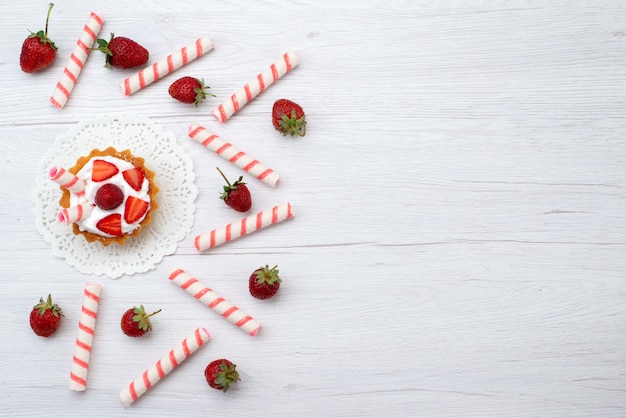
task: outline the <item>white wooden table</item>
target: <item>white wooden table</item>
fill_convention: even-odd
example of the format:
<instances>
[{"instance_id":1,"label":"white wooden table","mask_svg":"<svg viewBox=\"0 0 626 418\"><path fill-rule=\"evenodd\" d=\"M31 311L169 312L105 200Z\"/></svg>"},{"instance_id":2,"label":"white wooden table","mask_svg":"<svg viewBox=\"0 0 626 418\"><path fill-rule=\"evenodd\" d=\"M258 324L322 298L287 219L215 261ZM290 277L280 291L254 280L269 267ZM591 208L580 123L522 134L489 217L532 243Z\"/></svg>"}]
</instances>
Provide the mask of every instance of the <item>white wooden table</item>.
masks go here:
<instances>
[{"instance_id":1,"label":"white wooden table","mask_svg":"<svg viewBox=\"0 0 626 418\"><path fill-rule=\"evenodd\" d=\"M21 73L17 60L26 31L42 29L47 3L30 1L0 3L0 136L3 147L0 200L0 293L3 297L0 319L0 417L30 417L45 413L57 416L129 417L218 416L257 417L562 416L626 417L626 118L626 2L547 2L525 1L487 2L365 1L359 6L338 6L333 1L264 2L141 1L58 2L51 15L50 35L60 48L53 67L36 75ZM175 252L149 272L115 279L82 274L56 256L34 227L31 196L39 162L54 141L82 120L112 113L145 116L174 133L193 161L198 194L194 227ZM199 149L186 135L189 123L204 123L279 171L283 180L275 189L252 183L256 209L289 200L294 206L295 219L198 255L192 237L237 218L218 198L221 182L214 168L223 161ZM65 109L56 109L47 102L90 11L105 17L103 33L132 37L150 50L151 63L204 34L215 41L215 51L134 95L125 98L117 84L134 71L105 70L101 53L91 55ZM179 266L195 273L257 317L264 325L258 336L250 338L168 283L167 274ZM206 326L213 340L130 407L124 408L118 392L196 326ZM67 390L83 286L89 280L104 285L86 393ZM209 115L210 109L289 49L297 51L301 65L222 126ZM302 103L310 125L305 139L284 139L270 127L270 105L281 96ZM41 296L51 293L67 314L59 331L46 341L29 330L28 312ZM203 77L217 97L196 108L177 103L167 95L168 84L181 75ZM284 281L279 297L258 302L247 294L247 275L261 264L278 264ZM153 320L153 333L133 341L118 330L122 311L139 303L164 310ZM209 388L202 375L206 363L223 356L237 363L243 381L226 395Z\"/></svg>"}]
</instances>

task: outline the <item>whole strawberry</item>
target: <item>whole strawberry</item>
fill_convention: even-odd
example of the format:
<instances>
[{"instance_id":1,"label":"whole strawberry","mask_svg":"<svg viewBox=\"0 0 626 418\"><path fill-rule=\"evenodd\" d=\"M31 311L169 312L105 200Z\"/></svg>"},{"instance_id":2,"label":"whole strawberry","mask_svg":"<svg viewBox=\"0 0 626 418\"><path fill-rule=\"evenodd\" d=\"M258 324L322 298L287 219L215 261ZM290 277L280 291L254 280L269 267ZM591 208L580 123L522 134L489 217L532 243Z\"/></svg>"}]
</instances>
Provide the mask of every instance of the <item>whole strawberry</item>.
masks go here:
<instances>
[{"instance_id":1,"label":"whole strawberry","mask_svg":"<svg viewBox=\"0 0 626 418\"><path fill-rule=\"evenodd\" d=\"M226 359L218 359L209 363L205 369L205 377L210 387L227 392L231 385L241 380L237 371L236 370L236 365Z\"/></svg>"},{"instance_id":2,"label":"whole strawberry","mask_svg":"<svg viewBox=\"0 0 626 418\"><path fill-rule=\"evenodd\" d=\"M273 104L272 115L272 121L274 128L284 135L288 134L292 136L296 135L303 137L306 133L306 123L304 111L301 106L294 102L287 99L279 99Z\"/></svg>"},{"instance_id":3,"label":"whole strawberry","mask_svg":"<svg viewBox=\"0 0 626 418\"><path fill-rule=\"evenodd\" d=\"M219 168L217 168L227 184L223 187L224 191L221 195L220 198L224 200L227 205L239 212L247 212L250 208L252 204L250 192L243 180L241 175L238 180L231 184Z\"/></svg>"},{"instance_id":4,"label":"whole strawberry","mask_svg":"<svg viewBox=\"0 0 626 418\"><path fill-rule=\"evenodd\" d=\"M149 318L161 311L160 309L150 314L146 314L143 304L138 307L134 307L126 311L121 318L121 328L124 333L125 334L131 337L139 337L152 330L152 326Z\"/></svg>"},{"instance_id":5,"label":"whole strawberry","mask_svg":"<svg viewBox=\"0 0 626 418\"><path fill-rule=\"evenodd\" d=\"M59 306L52 303L51 295L48 295L47 301L44 301L41 297L39 303L34 306L30 314L30 325L33 330L38 336L49 337L57 330L60 324L61 318L63 315Z\"/></svg>"},{"instance_id":6,"label":"whole strawberry","mask_svg":"<svg viewBox=\"0 0 626 418\"><path fill-rule=\"evenodd\" d=\"M175 80L170 86L168 90L171 97L181 102L191 104L193 103L196 107L202 101L206 99L207 95L215 97L216 96L205 91L211 87L203 85L205 80L187 76Z\"/></svg>"},{"instance_id":7,"label":"whole strawberry","mask_svg":"<svg viewBox=\"0 0 626 418\"><path fill-rule=\"evenodd\" d=\"M115 37L114 33L111 33L111 37L109 41L102 39L97 39L98 47L90 49L94 50L98 50L102 52L106 55L105 64L107 68L115 67L122 69L127 69L143 65L149 60L149 54L148 50L136 42L126 37Z\"/></svg>"},{"instance_id":8,"label":"whole strawberry","mask_svg":"<svg viewBox=\"0 0 626 418\"><path fill-rule=\"evenodd\" d=\"M100 209L108 211L116 208L121 205L124 199L124 194L120 187L112 183L107 183L99 187L95 195L95 203Z\"/></svg>"},{"instance_id":9,"label":"whole strawberry","mask_svg":"<svg viewBox=\"0 0 626 418\"><path fill-rule=\"evenodd\" d=\"M32 32L24 42L22 46L20 57L20 65L23 72L30 73L39 71L49 66L55 60L57 48L52 40L48 36L48 23L51 11L54 4L50 3L45 25L45 31Z\"/></svg>"},{"instance_id":10,"label":"whole strawberry","mask_svg":"<svg viewBox=\"0 0 626 418\"><path fill-rule=\"evenodd\" d=\"M276 265L270 269L268 265L255 270L249 277L249 291L252 296L258 299L268 299L274 296L278 291L282 281L278 275L279 271Z\"/></svg>"}]
</instances>

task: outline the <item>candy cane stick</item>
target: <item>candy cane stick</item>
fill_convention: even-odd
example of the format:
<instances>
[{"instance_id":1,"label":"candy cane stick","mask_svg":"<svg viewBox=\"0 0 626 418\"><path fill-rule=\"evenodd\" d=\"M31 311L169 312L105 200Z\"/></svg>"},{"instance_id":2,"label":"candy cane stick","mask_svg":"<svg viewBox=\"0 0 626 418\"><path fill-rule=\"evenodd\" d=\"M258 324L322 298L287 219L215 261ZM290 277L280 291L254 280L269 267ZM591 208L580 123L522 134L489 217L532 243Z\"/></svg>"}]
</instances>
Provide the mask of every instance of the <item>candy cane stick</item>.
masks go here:
<instances>
[{"instance_id":1,"label":"candy cane stick","mask_svg":"<svg viewBox=\"0 0 626 418\"><path fill-rule=\"evenodd\" d=\"M158 80L164 76L173 72L181 67L205 54L214 48L214 44L212 40L207 37L201 37L194 42L169 55L164 59L154 63L138 72L132 76L125 79L120 85L122 90L126 96L130 95Z\"/></svg>"},{"instance_id":2,"label":"candy cane stick","mask_svg":"<svg viewBox=\"0 0 626 418\"><path fill-rule=\"evenodd\" d=\"M96 40L104 21L102 18L93 12L91 12L90 16L76 44L62 75L60 80L57 84L53 93L50 99L51 103L58 108L63 108L68 100L80 73Z\"/></svg>"},{"instance_id":3,"label":"candy cane stick","mask_svg":"<svg viewBox=\"0 0 626 418\"><path fill-rule=\"evenodd\" d=\"M178 286L223 317L233 324L237 326L243 331L253 336L257 334L261 324L251 316L245 313L240 309L229 302L199 281L198 279L194 278L181 269L178 269L170 274L169 279Z\"/></svg>"},{"instance_id":4,"label":"candy cane stick","mask_svg":"<svg viewBox=\"0 0 626 418\"><path fill-rule=\"evenodd\" d=\"M221 123L223 123L258 95L284 75L298 65L299 61L294 52L288 51L277 61L243 86L240 90L236 91L230 98L212 110L211 112L216 119Z\"/></svg>"},{"instance_id":5,"label":"candy cane stick","mask_svg":"<svg viewBox=\"0 0 626 418\"><path fill-rule=\"evenodd\" d=\"M290 203L286 203L244 218L239 221L197 236L195 237L194 244L198 251L203 251L219 245L250 233L293 217Z\"/></svg>"},{"instance_id":6,"label":"candy cane stick","mask_svg":"<svg viewBox=\"0 0 626 418\"><path fill-rule=\"evenodd\" d=\"M189 126L188 133L189 137L217 154L271 187L275 187L279 179L278 173L264 165L244 152L238 149L231 144L225 141L217 135L212 133L203 127L197 124L193 124Z\"/></svg>"},{"instance_id":7,"label":"candy cane stick","mask_svg":"<svg viewBox=\"0 0 626 418\"><path fill-rule=\"evenodd\" d=\"M86 284L84 291L84 295L81 313L78 326L79 330L75 344L75 352L70 377L70 382L69 389L76 391L82 391L86 390L88 369L93 340L95 331L96 321L100 297L101 286L98 284Z\"/></svg>"},{"instance_id":8,"label":"candy cane stick","mask_svg":"<svg viewBox=\"0 0 626 418\"><path fill-rule=\"evenodd\" d=\"M86 202L79 205L69 207L60 211L58 215L58 222L65 224L69 224L77 222L86 217L90 215L93 210L93 206L90 202Z\"/></svg>"},{"instance_id":9,"label":"candy cane stick","mask_svg":"<svg viewBox=\"0 0 626 418\"><path fill-rule=\"evenodd\" d=\"M185 338L182 342L172 349L152 366L145 370L140 376L130 383L128 387L121 391L120 398L126 405L130 405L191 355L199 348L205 344L210 338L208 331L204 328L197 328L192 334Z\"/></svg>"},{"instance_id":10,"label":"candy cane stick","mask_svg":"<svg viewBox=\"0 0 626 418\"><path fill-rule=\"evenodd\" d=\"M56 167L52 167L48 174L49 179L57 183L62 187L77 195L81 196L84 195L84 190L86 186L86 182L78 177L62 168Z\"/></svg>"}]
</instances>

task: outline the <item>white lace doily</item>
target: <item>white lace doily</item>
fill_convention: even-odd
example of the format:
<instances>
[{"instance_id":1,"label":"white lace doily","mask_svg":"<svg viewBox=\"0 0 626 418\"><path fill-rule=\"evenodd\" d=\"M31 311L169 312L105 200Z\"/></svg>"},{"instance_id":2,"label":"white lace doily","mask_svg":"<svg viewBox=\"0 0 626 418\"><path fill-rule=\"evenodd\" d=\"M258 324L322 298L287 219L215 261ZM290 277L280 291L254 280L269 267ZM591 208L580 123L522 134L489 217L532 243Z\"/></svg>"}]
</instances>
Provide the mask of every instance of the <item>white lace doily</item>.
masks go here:
<instances>
[{"instance_id":1,"label":"white lace doily","mask_svg":"<svg viewBox=\"0 0 626 418\"><path fill-rule=\"evenodd\" d=\"M190 158L178 144L173 133L163 129L145 117L108 116L80 122L65 135L58 138L54 147L44 158L39 165L34 196L36 228L50 244L54 255L63 258L80 272L90 274L106 275L112 278L149 271L166 256L175 252L178 244L192 229L195 207L194 202L197 196L192 162ZM146 166L156 174L155 183L159 189L156 199L159 208L152 214L152 222L141 230L138 236L127 239L124 245L112 244L106 247L97 242L88 243L83 236L73 234L71 226L59 223L57 219L61 194L58 184L48 179L47 174L52 166L67 168L72 167L80 156L88 155L93 148L104 149L111 146L119 150L129 149L133 155L144 158Z\"/></svg>"}]
</instances>

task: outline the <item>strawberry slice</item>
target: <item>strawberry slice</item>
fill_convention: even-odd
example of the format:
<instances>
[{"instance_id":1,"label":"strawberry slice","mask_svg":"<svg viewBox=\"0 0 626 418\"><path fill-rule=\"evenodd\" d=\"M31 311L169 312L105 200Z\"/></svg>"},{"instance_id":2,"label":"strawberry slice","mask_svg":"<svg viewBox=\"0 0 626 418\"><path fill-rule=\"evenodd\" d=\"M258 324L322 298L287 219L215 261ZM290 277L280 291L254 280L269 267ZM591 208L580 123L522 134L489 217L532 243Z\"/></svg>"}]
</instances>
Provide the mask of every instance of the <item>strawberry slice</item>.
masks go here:
<instances>
[{"instance_id":1,"label":"strawberry slice","mask_svg":"<svg viewBox=\"0 0 626 418\"><path fill-rule=\"evenodd\" d=\"M139 220L144 216L147 211L149 207L149 202L143 200L132 196L129 196L126 202L125 208L124 219L129 225Z\"/></svg>"},{"instance_id":2,"label":"strawberry slice","mask_svg":"<svg viewBox=\"0 0 626 418\"><path fill-rule=\"evenodd\" d=\"M133 189L137 191L141 191L145 175L142 169L137 167L131 169L123 171L122 173L125 180Z\"/></svg>"},{"instance_id":3,"label":"strawberry slice","mask_svg":"<svg viewBox=\"0 0 626 418\"><path fill-rule=\"evenodd\" d=\"M95 225L99 230L107 234L115 236L123 236L122 230L121 219L121 214L112 214L102 219Z\"/></svg>"},{"instance_id":4,"label":"strawberry slice","mask_svg":"<svg viewBox=\"0 0 626 418\"><path fill-rule=\"evenodd\" d=\"M112 177L118 173L119 169L113 164L104 160L93 160L92 178L93 182L100 182L108 179Z\"/></svg>"}]
</instances>

